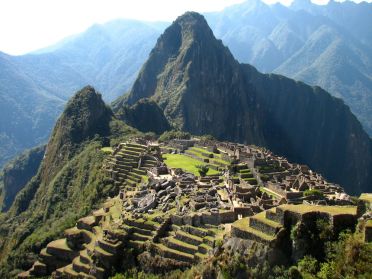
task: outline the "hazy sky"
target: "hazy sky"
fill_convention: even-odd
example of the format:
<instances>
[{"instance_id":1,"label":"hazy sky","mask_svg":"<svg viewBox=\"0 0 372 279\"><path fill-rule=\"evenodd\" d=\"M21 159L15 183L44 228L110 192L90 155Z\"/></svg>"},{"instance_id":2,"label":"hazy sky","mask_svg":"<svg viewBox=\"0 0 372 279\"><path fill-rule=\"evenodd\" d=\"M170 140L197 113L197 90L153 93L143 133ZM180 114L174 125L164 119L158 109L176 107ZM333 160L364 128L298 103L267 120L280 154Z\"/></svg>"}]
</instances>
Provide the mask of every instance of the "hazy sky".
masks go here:
<instances>
[{"instance_id":1,"label":"hazy sky","mask_svg":"<svg viewBox=\"0 0 372 279\"><path fill-rule=\"evenodd\" d=\"M95 23L101 23L118 18L131 18L150 21L159 20L165 20L169 21L174 19L183 12L191 10L201 12L222 10L224 7L245 1L243 0L0 0L0 51L12 54L21 54L50 45L69 35L81 32L90 26ZM320 4L325 4L329 0L313 0L313 2ZM284 4L289 4L293 0L279 0ZM263 0L269 3L279 2L278 0Z\"/></svg>"}]
</instances>

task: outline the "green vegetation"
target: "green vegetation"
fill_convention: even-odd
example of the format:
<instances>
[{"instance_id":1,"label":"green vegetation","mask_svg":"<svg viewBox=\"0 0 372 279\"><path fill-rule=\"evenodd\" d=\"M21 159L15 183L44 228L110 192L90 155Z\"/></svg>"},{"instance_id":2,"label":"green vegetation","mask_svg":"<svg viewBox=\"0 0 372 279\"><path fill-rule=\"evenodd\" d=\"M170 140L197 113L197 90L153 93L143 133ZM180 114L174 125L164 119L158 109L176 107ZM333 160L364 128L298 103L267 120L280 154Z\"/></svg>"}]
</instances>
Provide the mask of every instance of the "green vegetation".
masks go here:
<instances>
[{"instance_id":1,"label":"green vegetation","mask_svg":"<svg viewBox=\"0 0 372 279\"><path fill-rule=\"evenodd\" d=\"M279 199L281 198L281 196L273 192L268 190L264 187L262 186L259 187L259 188L261 192L264 192L270 196L274 198Z\"/></svg>"},{"instance_id":2,"label":"green vegetation","mask_svg":"<svg viewBox=\"0 0 372 279\"><path fill-rule=\"evenodd\" d=\"M315 196L321 199L325 197L324 196L323 192L319 191L321 190L313 189L309 190L311 189L304 191L304 195L305 197L310 196Z\"/></svg>"},{"instance_id":3,"label":"green vegetation","mask_svg":"<svg viewBox=\"0 0 372 279\"><path fill-rule=\"evenodd\" d=\"M105 105L100 96L90 87L86 87L75 95L69 103L55 127L47 147L48 151L37 173L18 195L8 213L0 216L0 278L8 278L17 274L20 268L24 269L30 266L43 246L52 240L62 236L64 229L73 227L77 219L87 215L109 196L113 196L118 193L118 189L106 175L102 168L103 162L107 155L99 150L104 146L113 145L127 140L129 136L137 136L139 132L112 117L112 112ZM9 218L13 219L11 223L5 223Z\"/></svg>"},{"instance_id":4,"label":"green vegetation","mask_svg":"<svg viewBox=\"0 0 372 279\"><path fill-rule=\"evenodd\" d=\"M7 211L12 204L16 195L27 183L37 172L44 155L45 146L40 146L26 151L16 158L10 162L4 167L3 171L0 175L0 185L2 189L0 192L0 211Z\"/></svg>"},{"instance_id":5,"label":"green vegetation","mask_svg":"<svg viewBox=\"0 0 372 279\"><path fill-rule=\"evenodd\" d=\"M356 207L354 206L327 206L307 205L303 204L299 205L285 204L284 205L280 205L280 209L287 210L303 214L303 213L312 212L322 212L327 213L333 215L349 214L356 215Z\"/></svg>"},{"instance_id":6,"label":"green vegetation","mask_svg":"<svg viewBox=\"0 0 372 279\"><path fill-rule=\"evenodd\" d=\"M191 137L191 135L189 133L177 130L170 130L172 131L167 131L162 134L159 138L159 141L162 142L168 141L172 139L190 139Z\"/></svg>"},{"instance_id":7,"label":"green vegetation","mask_svg":"<svg viewBox=\"0 0 372 279\"><path fill-rule=\"evenodd\" d=\"M206 176L207 172L208 174L209 168L207 165L197 165L196 167L198 170L200 176L202 177Z\"/></svg>"},{"instance_id":8,"label":"green vegetation","mask_svg":"<svg viewBox=\"0 0 372 279\"><path fill-rule=\"evenodd\" d=\"M343 278L371 278L372 272L372 243L364 243L361 234L342 233L340 236L338 241L329 242L326 251L326 261L320 261L315 258L310 256L306 256L298 262L298 269L303 277L304 278L334 279Z\"/></svg>"},{"instance_id":9,"label":"green vegetation","mask_svg":"<svg viewBox=\"0 0 372 279\"><path fill-rule=\"evenodd\" d=\"M100 151L102 151L107 154L112 154L113 152L113 148L111 147L104 147L100 149L102 150Z\"/></svg>"},{"instance_id":10,"label":"green vegetation","mask_svg":"<svg viewBox=\"0 0 372 279\"><path fill-rule=\"evenodd\" d=\"M371 204L372 204L372 193L364 193L360 195L359 199L363 201L365 201Z\"/></svg>"},{"instance_id":11,"label":"green vegetation","mask_svg":"<svg viewBox=\"0 0 372 279\"><path fill-rule=\"evenodd\" d=\"M174 168L180 168L187 172L193 173L195 176L199 175L199 171L197 167L199 165L207 165L205 164L201 164L201 162L188 156L179 154L164 154L163 157L165 162L169 167ZM215 170L211 169L210 168L207 174L208 175L219 174L219 172Z\"/></svg>"}]
</instances>

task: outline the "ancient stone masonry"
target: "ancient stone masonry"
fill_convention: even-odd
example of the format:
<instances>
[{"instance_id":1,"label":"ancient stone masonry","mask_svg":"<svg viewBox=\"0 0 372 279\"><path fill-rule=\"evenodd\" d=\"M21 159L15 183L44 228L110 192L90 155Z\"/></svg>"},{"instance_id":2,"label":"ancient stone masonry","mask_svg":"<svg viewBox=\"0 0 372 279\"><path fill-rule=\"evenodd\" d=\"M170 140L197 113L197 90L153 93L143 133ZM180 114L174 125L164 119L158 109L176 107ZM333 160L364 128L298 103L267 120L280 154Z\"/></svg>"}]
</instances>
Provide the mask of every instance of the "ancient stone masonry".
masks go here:
<instances>
[{"instance_id":1,"label":"ancient stone masonry","mask_svg":"<svg viewBox=\"0 0 372 279\"><path fill-rule=\"evenodd\" d=\"M266 149L238 144L193 139L188 141L176 140L160 144L141 141L134 141L120 144L106 160L103 167L108 176L119 189L117 197L109 198L100 210L78 220L75 227L65 231L65 237L51 242L41 251L39 257L30 270L19 274L20 278L51 275L55 278L107 278L112 268L117 266L124 255L133 247L133 257L144 252L168 262L169 268L187 267L208 257L217 243L232 237L257 243L275 249L288 237L291 226L306 220L307 216L327 216L336 231L352 226L355 222L358 210L347 205L351 203L341 187L328 182L305 166L290 163L285 159L274 155ZM213 175L198 176L179 168L170 168L162 155L167 152L182 154L196 159L215 170ZM367 242L371 240L370 217L366 216L365 236ZM304 194L308 190L318 190L318 196Z\"/></svg>"}]
</instances>

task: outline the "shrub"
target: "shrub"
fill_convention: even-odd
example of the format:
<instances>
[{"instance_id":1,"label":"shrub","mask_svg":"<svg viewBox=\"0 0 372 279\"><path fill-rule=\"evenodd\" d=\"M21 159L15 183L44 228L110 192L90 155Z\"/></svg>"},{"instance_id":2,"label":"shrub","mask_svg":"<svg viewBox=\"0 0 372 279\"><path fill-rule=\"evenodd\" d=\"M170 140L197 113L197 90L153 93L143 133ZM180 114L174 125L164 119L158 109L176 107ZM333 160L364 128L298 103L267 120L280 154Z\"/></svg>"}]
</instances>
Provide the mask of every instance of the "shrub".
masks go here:
<instances>
[{"instance_id":1,"label":"shrub","mask_svg":"<svg viewBox=\"0 0 372 279\"><path fill-rule=\"evenodd\" d=\"M305 197L310 196L315 196L319 198L323 198L324 196L324 195L321 191L314 189L310 190L308 190L304 191L304 195Z\"/></svg>"},{"instance_id":2,"label":"shrub","mask_svg":"<svg viewBox=\"0 0 372 279\"><path fill-rule=\"evenodd\" d=\"M159 141L162 142L168 141L174 139L190 139L191 137L190 133L184 132L183 131L171 130L172 131L167 131L162 134L159 138Z\"/></svg>"},{"instance_id":3,"label":"shrub","mask_svg":"<svg viewBox=\"0 0 372 279\"><path fill-rule=\"evenodd\" d=\"M196 168L197 168L200 175L202 177L206 176L206 175L208 172L209 171L209 167L205 165L197 165Z\"/></svg>"}]
</instances>

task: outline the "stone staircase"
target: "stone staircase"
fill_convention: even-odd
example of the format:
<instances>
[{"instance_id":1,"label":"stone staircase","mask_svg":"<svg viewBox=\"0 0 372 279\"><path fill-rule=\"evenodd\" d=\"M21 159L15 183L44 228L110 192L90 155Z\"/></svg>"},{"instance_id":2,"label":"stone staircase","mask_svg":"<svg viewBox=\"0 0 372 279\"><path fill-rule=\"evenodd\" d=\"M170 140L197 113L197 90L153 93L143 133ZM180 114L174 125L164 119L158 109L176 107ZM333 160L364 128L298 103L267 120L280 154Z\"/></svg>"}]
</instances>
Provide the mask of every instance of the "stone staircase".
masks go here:
<instances>
[{"instance_id":1,"label":"stone staircase","mask_svg":"<svg viewBox=\"0 0 372 279\"><path fill-rule=\"evenodd\" d=\"M157 231L160 226L160 224L156 222L148 220L146 221L142 219L134 219L129 217L124 219L124 228L128 235L128 246L142 250L144 246L147 241L153 241Z\"/></svg>"},{"instance_id":2,"label":"stone staircase","mask_svg":"<svg viewBox=\"0 0 372 279\"><path fill-rule=\"evenodd\" d=\"M157 165L157 162L155 158L153 158L147 154L148 150L147 146L135 143L122 143L117 151L111 157L108 164L112 171L111 176L114 180L116 185L120 186L120 191L124 197L124 193L131 195L130 193L136 190L137 186L141 182L143 178L147 173L148 169Z\"/></svg>"},{"instance_id":3,"label":"stone staircase","mask_svg":"<svg viewBox=\"0 0 372 279\"><path fill-rule=\"evenodd\" d=\"M190 264L198 262L206 257L208 252L212 250L215 244L216 236L215 231L211 229L192 226L190 225L176 226L178 225L172 225L172 228L164 238L160 239L160 243L156 243L154 244L158 254L164 257L176 260Z\"/></svg>"},{"instance_id":4,"label":"stone staircase","mask_svg":"<svg viewBox=\"0 0 372 279\"><path fill-rule=\"evenodd\" d=\"M238 166L238 172L240 179L247 183L251 185L257 185L257 181L254 177L251 171L248 167L247 164L243 164Z\"/></svg>"},{"instance_id":5,"label":"stone staircase","mask_svg":"<svg viewBox=\"0 0 372 279\"><path fill-rule=\"evenodd\" d=\"M53 278L106 278L112 267L120 257L121 251L123 247L123 237L118 237L110 238L105 235L103 227L104 225L104 214L108 215L110 210L101 210L94 211L92 215L79 219L76 227L65 230L65 238L60 239L50 242L40 253L39 260L34 263L31 269L18 275L19 278L23 278L47 276L53 273ZM126 237L125 231L122 236ZM111 234L107 230L107 234Z\"/></svg>"}]
</instances>

